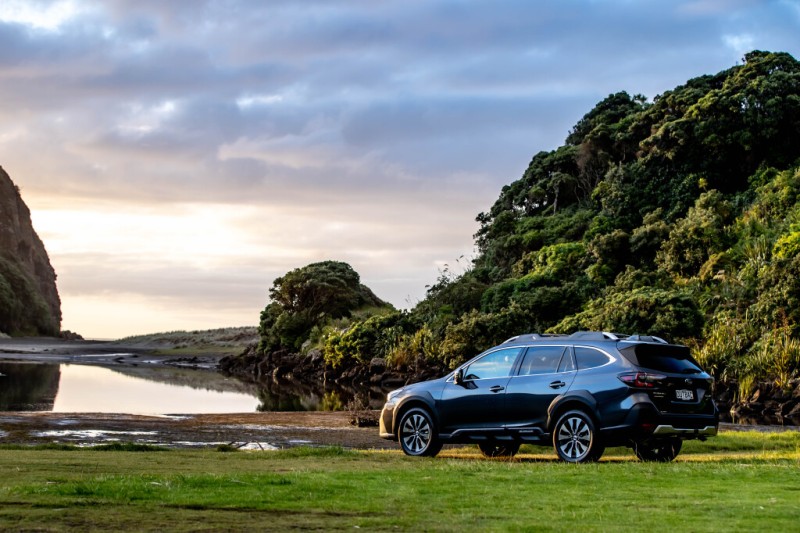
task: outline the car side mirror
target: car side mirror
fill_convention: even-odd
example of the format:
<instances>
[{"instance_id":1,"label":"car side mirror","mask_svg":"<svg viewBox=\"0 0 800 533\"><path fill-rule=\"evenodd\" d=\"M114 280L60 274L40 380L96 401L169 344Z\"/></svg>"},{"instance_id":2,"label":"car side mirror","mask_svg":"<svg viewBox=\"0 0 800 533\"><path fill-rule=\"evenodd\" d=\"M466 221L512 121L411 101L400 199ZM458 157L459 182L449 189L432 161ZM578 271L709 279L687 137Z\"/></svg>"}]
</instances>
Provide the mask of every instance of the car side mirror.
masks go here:
<instances>
[{"instance_id":1,"label":"car side mirror","mask_svg":"<svg viewBox=\"0 0 800 533\"><path fill-rule=\"evenodd\" d=\"M462 385L464 381L463 367L457 370L454 375L454 384L458 385Z\"/></svg>"}]
</instances>

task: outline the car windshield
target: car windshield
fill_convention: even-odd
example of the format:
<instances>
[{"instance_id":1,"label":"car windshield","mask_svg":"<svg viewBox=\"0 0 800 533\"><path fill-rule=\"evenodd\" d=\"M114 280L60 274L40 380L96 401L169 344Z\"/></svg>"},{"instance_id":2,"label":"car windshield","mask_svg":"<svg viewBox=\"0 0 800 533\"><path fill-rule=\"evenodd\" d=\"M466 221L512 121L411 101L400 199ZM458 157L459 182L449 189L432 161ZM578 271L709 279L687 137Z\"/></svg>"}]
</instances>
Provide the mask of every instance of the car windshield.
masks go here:
<instances>
[{"instance_id":1,"label":"car windshield","mask_svg":"<svg viewBox=\"0 0 800 533\"><path fill-rule=\"evenodd\" d=\"M702 372L701 368L691 355L688 347L684 346L639 343L624 345L628 343L620 343L619 351L630 362L640 367L663 372L692 374Z\"/></svg>"}]
</instances>

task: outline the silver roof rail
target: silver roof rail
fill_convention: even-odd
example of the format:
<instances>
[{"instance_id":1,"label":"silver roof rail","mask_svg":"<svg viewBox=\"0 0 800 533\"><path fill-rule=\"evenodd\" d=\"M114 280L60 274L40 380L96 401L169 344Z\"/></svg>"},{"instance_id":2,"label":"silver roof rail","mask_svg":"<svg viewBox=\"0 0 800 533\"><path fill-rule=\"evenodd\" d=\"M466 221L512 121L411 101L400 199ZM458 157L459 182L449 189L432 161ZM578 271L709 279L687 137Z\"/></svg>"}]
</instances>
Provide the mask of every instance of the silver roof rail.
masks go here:
<instances>
[{"instance_id":1,"label":"silver roof rail","mask_svg":"<svg viewBox=\"0 0 800 533\"><path fill-rule=\"evenodd\" d=\"M646 335L634 334L627 338L628 341L649 342L653 342L663 344L670 344L665 340L657 336L651 335Z\"/></svg>"},{"instance_id":2,"label":"silver roof rail","mask_svg":"<svg viewBox=\"0 0 800 533\"><path fill-rule=\"evenodd\" d=\"M627 335L609 332L589 331L579 331L570 335L569 338L591 340L610 340L617 341L628 337Z\"/></svg>"},{"instance_id":3,"label":"silver roof rail","mask_svg":"<svg viewBox=\"0 0 800 533\"><path fill-rule=\"evenodd\" d=\"M566 337L562 334L556 334L546 333L542 334L538 333L525 333L527 334L518 335L505 340L502 344L513 342L519 340L523 340L527 339L534 340L540 340L548 338Z\"/></svg>"}]
</instances>

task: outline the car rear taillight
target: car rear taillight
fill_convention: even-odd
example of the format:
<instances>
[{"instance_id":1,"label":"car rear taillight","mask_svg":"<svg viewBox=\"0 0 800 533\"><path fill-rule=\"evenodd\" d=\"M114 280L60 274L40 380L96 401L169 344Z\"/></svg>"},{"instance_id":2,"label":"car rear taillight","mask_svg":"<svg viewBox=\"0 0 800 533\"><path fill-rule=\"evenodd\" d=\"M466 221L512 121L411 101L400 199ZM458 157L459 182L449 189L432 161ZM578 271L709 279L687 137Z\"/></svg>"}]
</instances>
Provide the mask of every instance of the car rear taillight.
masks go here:
<instances>
[{"instance_id":1,"label":"car rear taillight","mask_svg":"<svg viewBox=\"0 0 800 533\"><path fill-rule=\"evenodd\" d=\"M661 384L662 380L666 379L665 375L655 373L639 372L627 373L619 375L618 378L627 385L634 388L653 388Z\"/></svg>"}]
</instances>

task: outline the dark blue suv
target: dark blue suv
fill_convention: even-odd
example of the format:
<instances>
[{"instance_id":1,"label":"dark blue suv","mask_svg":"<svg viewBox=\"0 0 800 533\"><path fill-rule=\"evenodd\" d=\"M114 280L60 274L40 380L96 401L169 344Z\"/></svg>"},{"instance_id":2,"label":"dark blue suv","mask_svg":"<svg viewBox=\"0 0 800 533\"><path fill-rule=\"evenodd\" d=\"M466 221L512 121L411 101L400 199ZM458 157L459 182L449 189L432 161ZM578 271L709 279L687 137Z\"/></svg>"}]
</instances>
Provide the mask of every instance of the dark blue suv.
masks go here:
<instances>
[{"instance_id":1,"label":"dark blue suv","mask_svg":"<svg viewBox=\"0 0 800 533\"><path fill-rule=\"evenodd\" d=\"M686 346L670 344L658 337L597 332L579 332L568 336L531 334L517 336L480 354L443 378L409 385L389 393L380 418L380 437L397 440L406 454L414 456L436 456L444 443L476 443L486 456L513 456L523 443L552 444L560 459L569 462L596 461L610 446L630 446L641 460L670 461L680 452L682 440L706 438L718 434L718 410L710 395L713 378L701 369Z\"/></svg>"}]
</instances>

